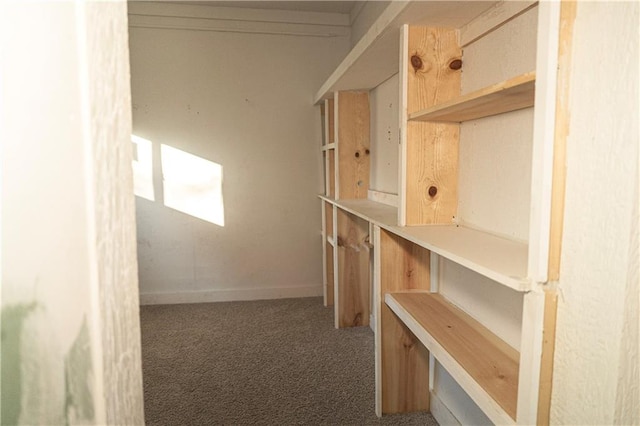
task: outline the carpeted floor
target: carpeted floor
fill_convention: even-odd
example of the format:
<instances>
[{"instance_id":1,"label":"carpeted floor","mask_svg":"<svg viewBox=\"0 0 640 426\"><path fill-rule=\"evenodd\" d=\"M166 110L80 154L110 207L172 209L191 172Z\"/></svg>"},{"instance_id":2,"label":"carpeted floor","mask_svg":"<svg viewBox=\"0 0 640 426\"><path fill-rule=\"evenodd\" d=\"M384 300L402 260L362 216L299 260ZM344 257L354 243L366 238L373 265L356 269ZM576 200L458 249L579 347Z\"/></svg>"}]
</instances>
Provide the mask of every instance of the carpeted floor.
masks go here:
<instances>
[{"instance_id":1,"label":"carpeted floor","mask_svg":"<svg viewBox=\"0 0 640 426\"><path fill-rule=\"evenodd\" d=\"M323 307L321 298L303 298L265 301L146 306L141 307L142 344L146 424L151 425L295 425L438 425L428 413L386 416L379 420L374 413L374 335L368 327L336 330L333 326L333 309Z\"/></svg>"}]
</instances>

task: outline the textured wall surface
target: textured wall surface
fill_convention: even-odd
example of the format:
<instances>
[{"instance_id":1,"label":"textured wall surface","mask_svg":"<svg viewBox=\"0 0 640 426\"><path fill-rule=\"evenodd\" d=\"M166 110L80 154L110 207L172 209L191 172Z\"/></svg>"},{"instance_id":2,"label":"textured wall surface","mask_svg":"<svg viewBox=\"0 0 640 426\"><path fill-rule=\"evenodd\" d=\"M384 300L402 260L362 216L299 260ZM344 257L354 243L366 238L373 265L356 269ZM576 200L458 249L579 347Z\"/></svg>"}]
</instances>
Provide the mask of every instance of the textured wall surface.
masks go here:
<instances>
[{"instance_id":1,"label":"textured wall surface","mask_svg":"<svg viewBox=\"0 0 640 426\"><path fill-rule=\"evenodd\" d=\"M91 138L93 149L95 223L101 320L105 399L107 425L144 425L143 410L136 245L135 206L133 191L131 135L131 107L126 2L87 3L85 12L87 33L87 54L89 78L88 94L91 105L90 112Z\"/></svg>"},{"instance_id":2,"label":"textured wall surface","mask_svg":"<svg viewBox=\"0 0 640 426\"><path fill-rule=\"evenodd\" d=\"M126 7L124 3L92 5L90 12L80 3L0 3L1 86L0 135L2 142L2 425L62 424L143 424L139 329L135 251L135 227L130 166L130 112L126 34Z\"/></svg>"},{"instance_id":3,"label":"textured wall surface","mask_svg":"<svg viewBox=\"0 0 640 426\"><path fill-rule=\"evenodd\" d=\"M397 73L370 92L371 130L371 166L370 189L393 194L398 194L399 140L399 114L398 110L399 96L399 77Z\"/></svg>"},{"instance_id":4,"label":"textured wall surface","mask_svg":"<svg viewBox=\"0 0 640 426\"><path fill-rule=\"evenodd\" d=\"M320 295L322 291L320 228L320 203L316 196L323 188L320 158L320 123L318 109L312 105L313 95L346 52L349 37L321 37L143 28L130 28L130 36L134 134L151 141L158 155L163 144L221 165L223 169L224 226L217 225L164 206L162 200L162 183L157 178L155 202L137 197L138 253L141 298L144 303L196 302L200 301Z\"/></svg>"},{"instance_id":5,"label":"textured wall surface","mask_svg":"<svg viewBox=\"0 0 640 426\"><path fill-rule=\"evenodd\" d=\"M583 2L577 4L569 104L571 116L567 146L567 169L566 202L557 328L557 337L551 411L551 422L559 424L640 424L640 394L638 326L639 321L638 304L638 212L639 74L638 28L640 5L634 2L623 3Z\"/></svg>"}]
</instances>

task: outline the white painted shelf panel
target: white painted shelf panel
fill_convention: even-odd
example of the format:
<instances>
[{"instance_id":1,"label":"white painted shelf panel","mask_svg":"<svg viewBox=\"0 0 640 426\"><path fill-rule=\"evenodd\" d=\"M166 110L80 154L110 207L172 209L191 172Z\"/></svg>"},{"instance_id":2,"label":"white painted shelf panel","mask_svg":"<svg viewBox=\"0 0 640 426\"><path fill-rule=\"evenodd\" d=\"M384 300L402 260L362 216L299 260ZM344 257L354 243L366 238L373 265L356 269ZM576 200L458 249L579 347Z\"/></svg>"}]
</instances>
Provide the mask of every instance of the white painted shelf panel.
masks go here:
<instances>
[{"instance_id":1,"label":"white painted shelf panel","mask_svg":"<svg viewBox=\"0 0 640 426\"><path fill-rule=\"evenodd\" d=\"M325 151L335 149L335 143L330 143L322 146L322 151Z\"/></svg>"},{"instance_id":2,"label":"white painted shelf panel","mask_svg":"<svg viewBox=\"0 0 640 426\"><path fill-rule=\"evenodd\" d=\"M452 225L430 225L401 227L397 225L397 208L384 204L365 199L336 200L323 196L318 197L342 209L446 258L512 289L519 291L529 291L531 287L531 281L528 276L528 244L497 236L489 233L462 226Z\"/></svg>"},{"instance_id":3,"label":"white painted shelf panel","mask_svg":"<svg viewBox=\"0 0 640 426\"><path fill-rule=\"evenodd\" d=\"M324 196L320 196L321 199L333 204L342 209L374 224L379 226L388 227L394 226L397 222L397 208L389 205L365 199L347 199L335 200Z\"/></svg>"},{"instance_id":4,"label":"white painted shelf panel","mask_svg":"<svg viewBox=\"0 0 640 426\"><path fill-rule=\"evenodd\" d=\"M328 235L327 238L327 243L334 247L335 247L334 240L333 236Z\"/></svg>"},{"instance_id":5,"label":"white painted shelf panel","mask_svg":"<svg viewBox=\"0 0 640 426\"><path fill-rule=\"evenodd\" d=\"M528 244L500 237L484 232L461 226L451 225L424 225L426 226L388 227L384 228L410 241L463 266L517 291L527 291L532 288L528 276Z\"/></svg>"},{"instance_id":6,"label":"white painted shelf panel","mask_svg":"<svg viewBox=\"0 0 640 426\"><path fill-rule=\"evenodd\" d=\"M424 292L414 291L385 295L385 303L453 377L495 424L515 424L518 386L519 354L487 329L468 315L445 300L441 295Z\"/></svg>"}]
</instances>

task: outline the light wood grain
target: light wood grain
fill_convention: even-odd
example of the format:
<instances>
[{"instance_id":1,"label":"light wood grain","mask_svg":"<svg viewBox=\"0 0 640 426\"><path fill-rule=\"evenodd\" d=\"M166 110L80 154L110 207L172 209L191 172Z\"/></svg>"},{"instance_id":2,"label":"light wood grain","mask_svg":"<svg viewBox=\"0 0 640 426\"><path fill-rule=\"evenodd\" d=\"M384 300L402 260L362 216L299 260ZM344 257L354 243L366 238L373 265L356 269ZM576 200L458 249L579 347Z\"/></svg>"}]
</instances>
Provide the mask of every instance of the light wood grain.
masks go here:
<instances>
[{"instance_id":1,"label":"light wood grain","mask_svg":"<svg viewBox=\"0 0 640 426\"><path fill-rule=\"evenodd\" d=\"M571 61L571 54L573 42L573 30L576 13L576 3L565 1L561 3L560 18L560 33L558 63L555 130L551 203L551 214L548 269L549 281L558 281L560 273L564 212L566 175L566 142L569 134L570 114L569 106Z\"/></svg>"},{"instance_id":2,"label":"light wood grain","mask_svg":"<svg viewBox=\"0 0 640 426\"><path fill-rule=\"evenodd\" d=\"M337 229L336 248L338 252L338 273L337 324L339 328L368 325L370 318L370 291L369 264L370 252L365 241L368 237L369 222L336 208Z\"/></svg>"},{"instance_id":3,"label":"light wood grain","mask_svg":"<svg viewBox=\"0 0 640 426\"><path fill-rule=\"evenodd\" d=\"M557 309L558 295L556 290L547 290L545 296L542 353L540 371L537 422L538 425L550 425L550 411L554 358L556 327Z\"/></svg>"},{"instance_id":4,"label":"light wood grain","mask_svg":"<svg viewBox=\"0 0 640 426\"><path fill-rule=\"evenodd\" d=\"M338 117L337 122L338 165L339 169L338 176L339 193L337 198L348 199L367 198L369 186L370 172L370 121L369 96L367 92L340 92L337 98L338 105L337 110Z\"/></svg>"},{"instance_id":5,"label":"light wood grain","mask_svg":"<svg viewBox=\"0 0 640 426\"><path fill-rule=\"evenodd\" d=\"M427 410L429 406L429 352L385 304L383 295L389 292L413 289L425 289L429 287L430 279L430 270L429 251L397 236L381 229L379 246L380 258L380 294L378 299L380 304L377 308L381 314L380 345L381 369L378 373L381 378L377 392L380 397L382 413L394 413Z\"/></svg>"},{"instance_id":6,"label":"light wood grain","mask_svg":"<svg viewBox=\"0 0 640 426\"><path fill-rule=\"evenodd\" d=\"M446 122L460 122L482 118L534 106L535 90L535 71L525 74L457 98L410 114L409 119L413 121Z\"/></svg>"},{"instance_id":7,"label":"light wood grain","mask_svg":"<svg viewBox=\"0 0 640 426\"><path fill-rule=\"evenodd\" d=\"M325 100L326 120L326 126L327 144L333 144L335 141L335 119L334 100L332 99Z\"/></svg>"},{"instance_id":8,"label":"light wood grain","mask_svg":"<svg viewBox=\"0 0 640 426\"><path fill-rule=\"evenodd\" d=\"M333 255L334 247L330 244L326 244L325 248L326 254L326 272L327 282L325 295L325 306L334 306L334 288L335 284L334 279L334 268Z\"/></svg>"},{"instance_id":9,"label":"light wood grain","mask_svg":"<svg viewBox=\"0 0 640 426\"><path fill-rule=\"evenodd\" d=\"M459 130L459 125L452 124L411 122L406 125L406 145L403 160L406 164L404 174L406 192L405 197L405 220L399 222L409 225L444 223L451 223L457 211L457 177ZM457 35L455 30L419 27L409 27L408 34L407 54L410 58L402 63L408 68L401 71L407 75L407 85L406 102L408 114L449 100L460 95L460 70L452 70L448 65L453 61L461 58L462 53L457 44ZM414 67L417 62L420 66Z\"/></svg>"},{"instance_id":10,"label":"light wood grain","mask_svg":"<svg viewBox=\"0 0 640 426\"><path fill-rule=\"evenodd\" d=\"M336 188L335 181L336 183L335 175L336 171L335 162L335 150L331 150L326 152L328 164L327 162L327 184L328 186L327 191L327 195L332 198L334 198L336 194Z\"/></svg>"},{"instance_id":11,"label":"light wood grain","mask_svg":"<svg viewBox=\"0 0 640 426\"><path fill-rule=\"evenodd\" d=\"M459 366L458 369L463 369L514 421L516 417L519 361L519 354L468 315L448 302L441 295L422 292L412 292L410 293L398 293L387 295L386 302L403 321L411 321L417 323L428 337L423 343L430 349L436 345L452 357ZM491 412L491 407L483 407L484 401L477 401L483 410ZM435 351L434 355L438 358L441 351Z\"/></svg>"}]
</instances>

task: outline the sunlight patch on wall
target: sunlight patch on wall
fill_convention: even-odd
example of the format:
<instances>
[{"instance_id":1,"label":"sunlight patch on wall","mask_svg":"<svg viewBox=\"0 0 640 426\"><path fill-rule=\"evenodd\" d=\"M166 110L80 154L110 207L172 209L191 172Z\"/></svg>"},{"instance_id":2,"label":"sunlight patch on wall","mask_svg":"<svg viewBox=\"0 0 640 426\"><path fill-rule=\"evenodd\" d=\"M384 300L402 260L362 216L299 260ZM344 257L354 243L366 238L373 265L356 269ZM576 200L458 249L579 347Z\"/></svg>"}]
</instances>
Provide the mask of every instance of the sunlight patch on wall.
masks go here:
<instances>
[{"instance_id":1,"label":"sunlight patch on wall","mask_svg":"<svg viewBox=\"0 0 640 426\"><path fill-rule=\"evenodd\" d=\"M166 145L161 145L161 159L163 178L164 200L165 206L169 207L201 219L211 222L220 226L224 226L224 209L222 187L223 169L221 165Z\"/></svg>"},{"instance_id":2,"label":"sunlight patch on wall","mask_svg":"<svg viewBox=\"0 0 640 426\"><path fill-rule=\"evenodd\" d=\"M134 191L135 195L153 201L155 200L153 182L152 142L132 134L131 138L133 145L133 163L132 161L134 180Z\"/></svg>"}]
</instances>

